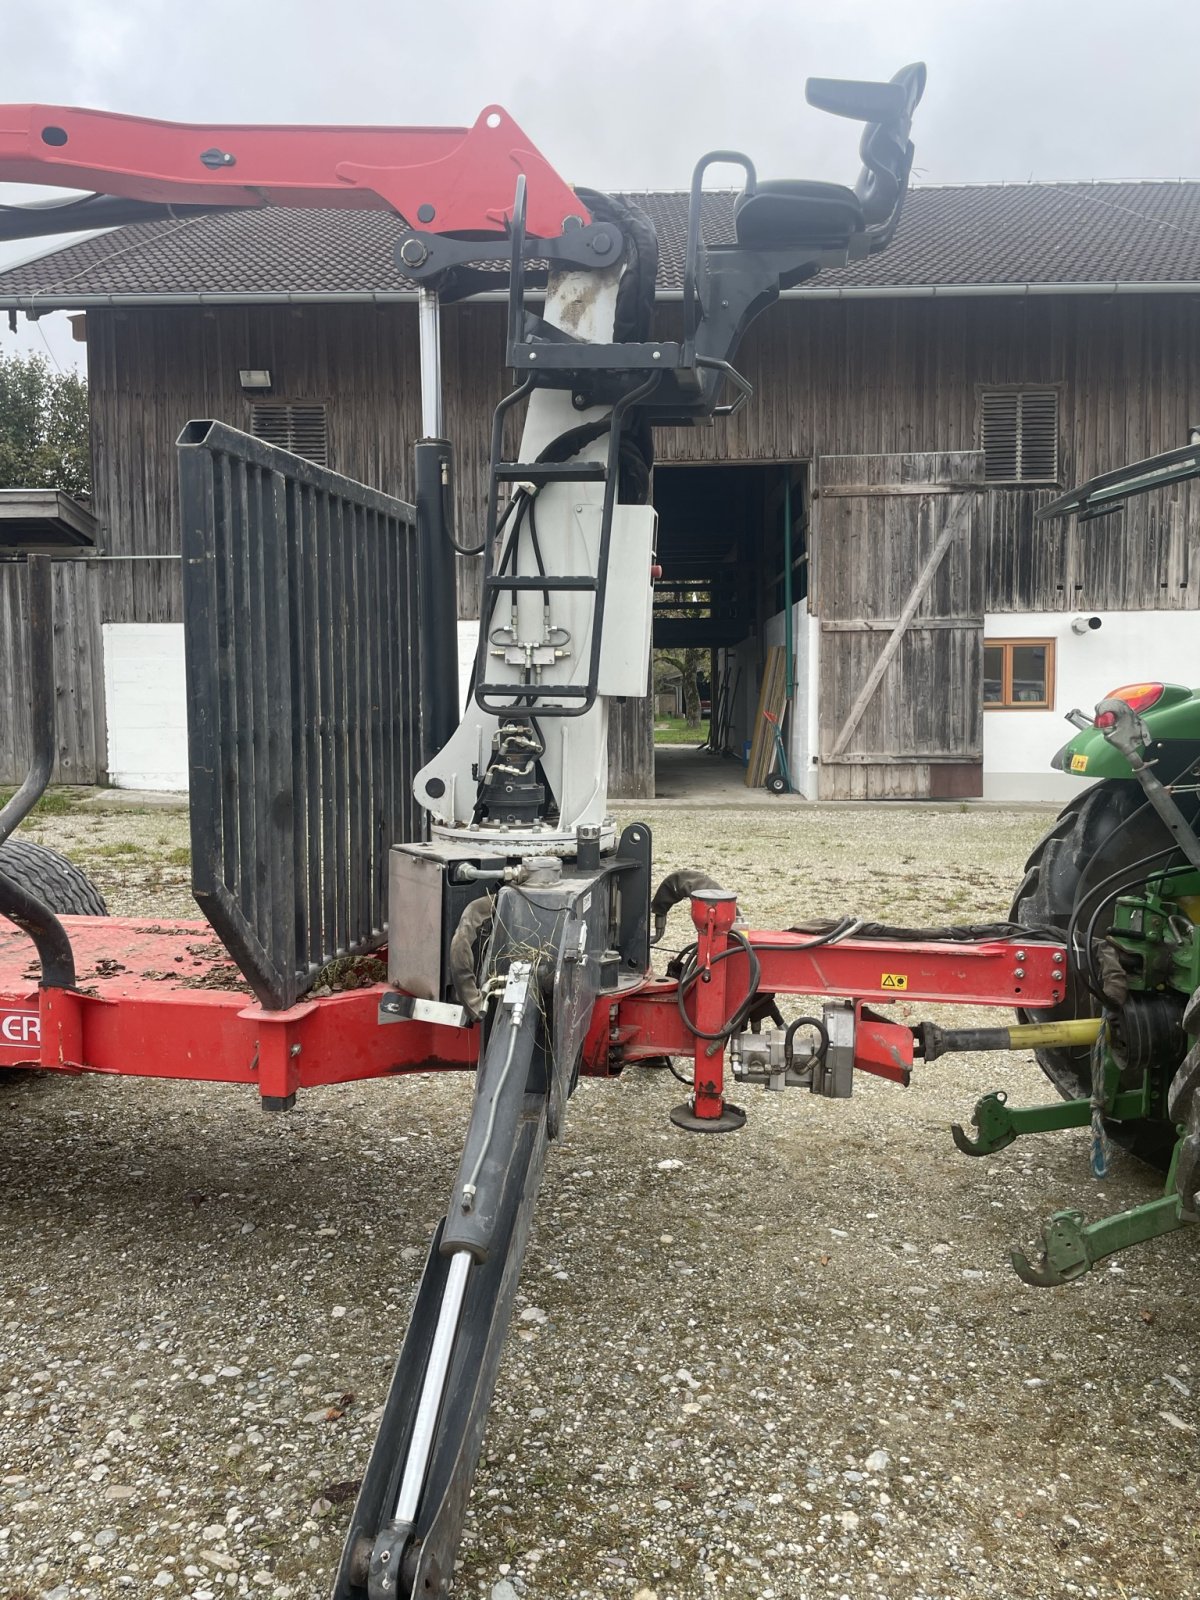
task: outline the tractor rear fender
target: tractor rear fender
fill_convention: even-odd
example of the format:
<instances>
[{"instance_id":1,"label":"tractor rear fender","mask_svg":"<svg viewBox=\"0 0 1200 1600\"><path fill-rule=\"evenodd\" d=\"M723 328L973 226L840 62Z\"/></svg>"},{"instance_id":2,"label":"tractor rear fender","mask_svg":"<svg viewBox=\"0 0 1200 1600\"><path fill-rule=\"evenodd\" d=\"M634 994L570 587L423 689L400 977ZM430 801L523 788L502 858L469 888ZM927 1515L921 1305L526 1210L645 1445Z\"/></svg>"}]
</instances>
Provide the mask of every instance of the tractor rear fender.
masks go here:
<instances>
[{"instance_id":1,"label":"tractor rear fender","mask_svg":"<svg viewBox=\"0 0 1200 1600\"><path fill-rule=\"evenodd\" d=\"M1167 683L1158 701L1139 713L1152 739L1150 755L1156 759L1159 776L1168 784L1200 758L1200 690ZM1102 778L1133 778L1133 772L1123 755L1106 740L1101 731L1090 727L1082 730L1056 753L1051 762L1052 767L1088 782Z\"/></svg>"}]
</instances>

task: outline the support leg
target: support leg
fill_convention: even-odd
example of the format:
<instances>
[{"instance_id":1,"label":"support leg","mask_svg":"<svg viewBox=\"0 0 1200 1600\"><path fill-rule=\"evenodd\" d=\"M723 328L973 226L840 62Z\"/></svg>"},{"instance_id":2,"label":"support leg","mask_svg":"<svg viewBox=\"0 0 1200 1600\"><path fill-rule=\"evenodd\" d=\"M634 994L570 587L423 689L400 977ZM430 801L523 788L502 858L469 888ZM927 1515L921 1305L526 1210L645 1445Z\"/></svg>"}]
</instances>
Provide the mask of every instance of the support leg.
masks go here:
<instances>
[{"instance_id":1,"label":"support leg","mask_svg":"<svg viewBox=\"0 0 1200 1600\"><path fill-rule=\"evenodd\" d=\"M728 977L729 934L736 917L736 896L721 890L700 890L691 899L692 920L697 931L696 978L684 999L696 1032L692 1098L671 1111L671 1121L688 1132L733 1132L745 1125L745 1111L725 1101L723 1091L725 1040L721 1035L729 1020L731 1005ZM732 1004L739 1005L744 996L732 994Z\"/></svg>"}]
</instances>

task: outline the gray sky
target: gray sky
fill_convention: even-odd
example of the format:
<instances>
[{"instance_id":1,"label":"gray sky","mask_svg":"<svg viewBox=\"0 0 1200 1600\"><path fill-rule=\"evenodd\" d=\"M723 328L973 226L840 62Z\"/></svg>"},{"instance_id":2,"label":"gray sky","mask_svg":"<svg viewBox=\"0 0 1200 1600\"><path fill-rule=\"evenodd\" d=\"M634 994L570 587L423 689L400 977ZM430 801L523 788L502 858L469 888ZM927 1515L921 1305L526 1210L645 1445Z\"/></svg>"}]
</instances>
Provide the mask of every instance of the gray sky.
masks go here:
<instances>
[{"instance_id":1,"label":"gray sky","mask_svg":"<svg viewBox=\"0 0 1200 1600\"><path fill-rule=\"evenodd\" d=\"M1180 0L822 0L609 0L605 3L456 0L289 0L41 0L8 11L0 69L0 103L40 102L91 106L177 120L464 124L489 102L502 103L565 178L601 188L685 187L697 155L718 146L746 149L763 177L812 176L853 181L858 126L812 112L802 98L806 75L885 77L909 60L926 60L930 83L914 129L918 182L1200 176L1194 29ZM3 350L50 348L64 366L80 357L62 317L0 337ZM34 242L0 249L5 265L42 247ZM30 191L9 187L0 199L32 198Z\"/></svg>"}]
</instances>

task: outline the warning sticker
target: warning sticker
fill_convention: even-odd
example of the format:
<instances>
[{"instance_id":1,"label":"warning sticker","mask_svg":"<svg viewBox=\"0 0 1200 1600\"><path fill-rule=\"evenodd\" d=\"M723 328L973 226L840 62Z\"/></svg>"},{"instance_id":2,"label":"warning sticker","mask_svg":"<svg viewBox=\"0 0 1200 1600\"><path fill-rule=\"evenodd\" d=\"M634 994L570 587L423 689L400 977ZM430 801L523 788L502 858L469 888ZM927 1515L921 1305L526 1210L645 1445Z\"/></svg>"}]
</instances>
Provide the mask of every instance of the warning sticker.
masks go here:
<instances>
[{"instance_id":1,"label":"warning sticker","mask_svg":"<svg viewBox=\"0 0 1200 1600\"><path fill-rule=\"evenodd\" d=\"M1088 754L1077 753L1072 755L1070 767L1073 772L1081 772L1086 771L1088 764Z\"/></svg>"},{"instance_id":2,"label":"warning sticker","mask_svg":"<svg viewBox=\"0 0 1200 1600\"><path fill-rule=\"evenodd\" d=\"M908 986L908 974L884 972L881 977L880 988L887 990L906 990Z\"/></svg>"}]
</instances>

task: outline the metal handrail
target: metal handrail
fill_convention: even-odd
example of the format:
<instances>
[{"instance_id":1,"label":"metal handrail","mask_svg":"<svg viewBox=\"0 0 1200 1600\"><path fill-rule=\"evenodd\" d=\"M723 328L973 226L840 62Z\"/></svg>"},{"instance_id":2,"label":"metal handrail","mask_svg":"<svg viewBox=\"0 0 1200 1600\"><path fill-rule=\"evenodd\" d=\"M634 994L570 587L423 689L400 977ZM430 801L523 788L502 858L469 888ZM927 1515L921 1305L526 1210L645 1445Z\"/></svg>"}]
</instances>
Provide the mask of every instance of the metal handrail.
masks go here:
<instances>
[{"instance_id":1,"label":"metal handrail","mask_svg":"<svg viewBox=\"0 0 1200 1600\"><path fill-rule=\"evenodd\" d=\"M689 201L688 226L685 262L683 301L684 333L685 348L694 342L698 324L696 313L697 283L702 236L701 215L703 177L709 166L716 164L733 164L741 167L746 173L746 193L753 193L757 183L756 170L750 158L738 151L716 150L707 154L698 161L693 172Z\"/></svg>"}]
</instances>

